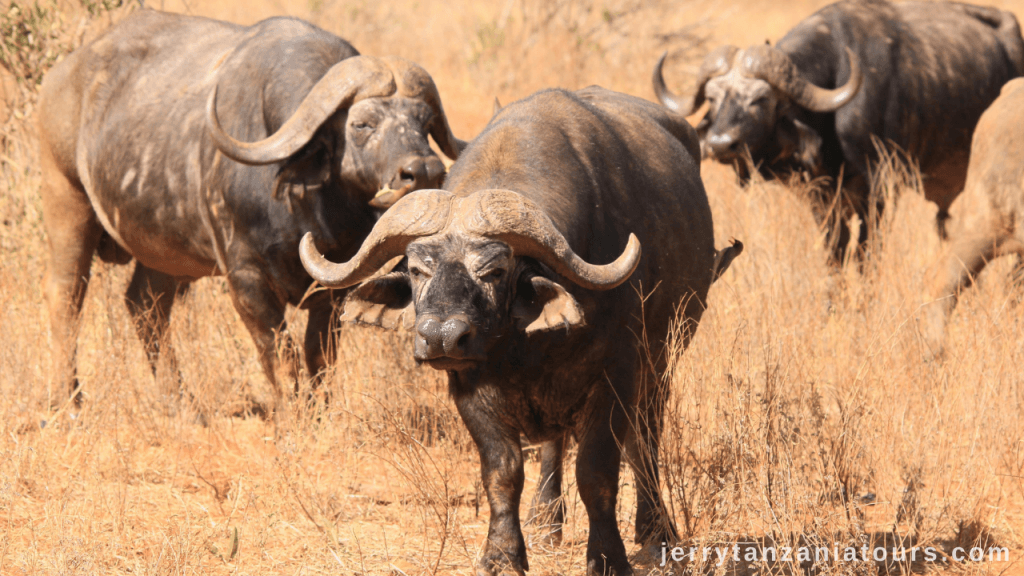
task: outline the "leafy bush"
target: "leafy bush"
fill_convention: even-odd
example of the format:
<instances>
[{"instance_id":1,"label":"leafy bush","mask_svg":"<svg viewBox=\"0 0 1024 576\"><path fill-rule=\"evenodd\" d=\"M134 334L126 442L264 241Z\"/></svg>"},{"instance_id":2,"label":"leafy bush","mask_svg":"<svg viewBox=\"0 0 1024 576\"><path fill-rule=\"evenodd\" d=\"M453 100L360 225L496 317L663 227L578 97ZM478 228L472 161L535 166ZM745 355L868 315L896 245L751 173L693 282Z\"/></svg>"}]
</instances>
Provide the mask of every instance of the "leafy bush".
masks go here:
<instances>
[{"instance_id":1,"label":"leafy bush","mask_svg":"<svg viewBox=\"0 0 1024 576\"><path fill-rule=\"evenodd\" d=\"M24 2L12 0L5 12L0 13L0 64L12 74L24 91L34 93L48 70L79 45L89 19L103 15L123 6L126 0L81 0L69 3L66 9L58 4L57 0ZM85 12L79 22L77 34L69 34L66 24L70 13Z\"/></svg>"}]
</instances>

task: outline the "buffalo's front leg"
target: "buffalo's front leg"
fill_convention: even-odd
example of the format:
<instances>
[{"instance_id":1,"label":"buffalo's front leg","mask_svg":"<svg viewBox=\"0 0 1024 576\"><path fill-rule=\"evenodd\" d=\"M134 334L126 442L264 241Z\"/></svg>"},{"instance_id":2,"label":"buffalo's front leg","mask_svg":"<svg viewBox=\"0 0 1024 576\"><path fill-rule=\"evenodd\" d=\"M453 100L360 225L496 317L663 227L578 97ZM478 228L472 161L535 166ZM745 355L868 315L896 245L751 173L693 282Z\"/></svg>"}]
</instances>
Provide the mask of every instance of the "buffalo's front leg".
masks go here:
<instances>
[{"instance_id":1,"label":"buffalo's front leg","mask_svg":"<svg viewBox=\"0 0 1024 576\"><path fill-rule=\"evenodd\" d=\"M477 446L480 457L482 478L490 509L490 518L487 541L478 564L478 574L491 576L510 570L522 575L529 569L525 544L520 524L519 509L524 482L523 460L518 431L497 420L495 409L480 392L476 391L456 398L457 408Z\"/></svg>"},{"instance_id":2,"label":"buffalo's front leg","mask_svg":"<svg viewBox=\"0 0 1024 576\"><path fill-rule=\"evenodd\" d=\"M283 407L284 397L282 382L294 382L297 377L297 356L285 331L284 315L286 303L274 293L268 281L262 273L251 269L235 269L228 276L232 299L236 310L253 338L265 373L273 388L275 412ZM277 350L282 350L285 357L279 360Z\"/></svg>"},{"instance_id":3,"label":"buffalo's front leg","mask_svg":"<svg viewBox=\"0 0 1024 576\"><path fill-rule=\"evenodd\" d=\"M337 354L337 345L335 333L340 327L339 315L335 313L335 305L343 300L347 290L331 290L316 294L306 306L309 311L304 343L304 351L307 368L314 390L320 386L327 367L335 362Z\"/></svg>"},{"instance_id":4,"label":"buffalo's front leg","mask_svg":"<svg viewBox=\"0 0 1024 576\"><path fill-rule=\"evenodd\" d=\"M626 418L621 405L606 396L601 399L595 399L590 415L578 430L579 452L577 457L576 476L580 495L588 514L589 522L589 535L587 551L587 572L592 575L613 575L620 576L632 573L616 520L616 508L619 469L621 461L621 446L626 434Z\"/></svg>"},{"instance_id":5,"label":"buffalo's front leg","mask_svg":"<svg viewBox=\"0 0 1024 576\"><path fill-rule=\"evenodd\" d=\"M829 253L829 264L837 267L842 265L845 259L846 251L851 238L851 232L844 213L839 209L833 207L831 211L827 209L830 205L827 198L823 198L820 204L815 204L813 212L816 222L825 229L825 243Z\"/></svg>"},{"instance_id":6,"label":"buffalo's front leg","mask_svg":"<svg viewBox=\"0 0 1024 576\"><path fill-rule=\"evenodd\" d=\"M565 509L562 494L562 482L565 436L544 442L541 448L541 465L540 478L535 495L532 501L528 523L537 527L538 532L537 536L540 543L555 546L561 543Z\"/></svg>"}]
</instances>

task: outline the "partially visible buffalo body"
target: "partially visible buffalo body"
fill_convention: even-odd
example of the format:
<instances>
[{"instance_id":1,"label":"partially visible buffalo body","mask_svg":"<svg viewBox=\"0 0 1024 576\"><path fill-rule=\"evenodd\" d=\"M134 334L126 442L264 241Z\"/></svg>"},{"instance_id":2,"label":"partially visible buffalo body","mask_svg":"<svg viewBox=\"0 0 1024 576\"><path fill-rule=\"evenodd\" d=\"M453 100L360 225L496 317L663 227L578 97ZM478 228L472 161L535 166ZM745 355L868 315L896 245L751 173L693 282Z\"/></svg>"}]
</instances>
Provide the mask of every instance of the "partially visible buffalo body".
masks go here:
<instances>
[{"instance_id":1,"label":"partially visible buffalo body","mask_svg":"<svg viewBox=\"0 0 1024 576\"><path fill-rule=\"evenodd\" d=\"M1024 74L1024 40L1014 14L996 9L949 2L907 2L894 4L875 0L851 0L828 5L796 26L774 46L758 45L742 50L727 45L710 53L701 66L696 94L691 98L678 97L666 89L661 71L664 58L657 64L652 81L661 103L682 114L692 114L707 100L710 108L698 128L704 155L737 166L743 176L749 173L744 158L748 154L764 174L799 171L810 177L828 175L833 181L815 209L819 221L828 219L829 235L834 244L833 259L841 262L850 234L846 221L855 213L862 220L859 245L867 239L872 171L879 158L877 146L896 147L920 165L926 197L938 205L938 231L944 238L949 205L964 187L972 131L980 115L998 95L1003 83ZM835 202L835 191L841 175L842 200ZM827 209L834 204L838 207L835 218Z\"/></svg>"},{"instance_id":2,"label":"partially visible buffalo body","mask_svg":"<svg viewBox=\"0 0 1024 576\"><path fill-rule=\"evenodd\" d=\"M154 367L164 339L172 304L196 278L225 275L234 305L254 339L264 368L280 398L281 377L295 375L295 363L275 360L286 304L299 305L311 282L296 254L301 236L309 232L335 257L350 257L372 228L378 210L409 190L440 185L445 167L428 146L428 132L453 159L462 145L452 137L431 76L414 64L398 59L360 56L348 42L298 19L275 18L247 27L206 19L144 10L134 14L54 67L44 79L38 111L43 175L42 202L51 258L45 289L52 319L58 379L75 390L75 328L86 290L93 255L119 263L137 260L126 299ZM330 356L326 343L331 312L331 295L319 294L303 303L311 310L304 349L311 374L317 374ZM375 191L389 188L395 191L375 201Z\"/></svg>"},{"instance_id":3,"label":"partially visible buffalo body","mask_svg":"<svg viewBox=\"0 0 1024 576\"><path fill-rule=\"evenodd\" d=\"M1018 259L1015 274L1017 282L1024 280L1024 79L1017 79L1005 85L1001 95L981 117L974 134L965 190L953 207L957 218L951 249L940 259L931 274L932 282L928 296L931 301L924 309L924 332L930 355L942 352L946 319L954 307L960 291L969 286L990 260L1015 253Z\"/></svg>"},{"instance_id":4,"label":"partially visible buffalo body","mask_svg":"<svg viewBox=\"0 0 1024 576\"><path fill-rule=\"evenodd\" d=\"M615 518L619 467L623 455L635 471L638 483L637 542L653 546L677 538L659 493L657 453L667 390L663 381L671 323L679 311L681 345L687 345L705 309L710 285L743 246L714 250L711 212L699 174L697 136L683 117L643 100L593 87L575 92L548 90L502 108L452 168L444 190L425 190L408 195L381 218L356 256L343 265L324 260L307 235L301 247L303 262L314 278L328 286L345 287L360 283L397 255L405 258L393 272L363 283L346 298L344 319L392 328L403 326L415 330L414 358L448 374L450 393L479 450L484 485L491 510L489 532L479 565L481 573L494 574L506 569L522 574L529 567L518 513L524 477L520 435L545 444L539 507L550 512L551 532L561 531L561 442L568 431L579 441L576 481L589 518L588 571L594 574L631 572Z\"/></svg>"}]
</instances>

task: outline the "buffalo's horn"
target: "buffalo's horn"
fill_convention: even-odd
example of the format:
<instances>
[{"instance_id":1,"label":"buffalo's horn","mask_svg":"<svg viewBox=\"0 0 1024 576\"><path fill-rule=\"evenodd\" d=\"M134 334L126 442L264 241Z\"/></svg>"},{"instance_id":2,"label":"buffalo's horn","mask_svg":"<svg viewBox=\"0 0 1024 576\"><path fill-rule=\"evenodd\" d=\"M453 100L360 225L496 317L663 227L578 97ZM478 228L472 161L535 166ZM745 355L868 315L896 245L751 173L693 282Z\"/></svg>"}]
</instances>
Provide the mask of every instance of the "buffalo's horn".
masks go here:
<instances>
[{"instance_id":1,"label":"buffalo's horn","mask_svg":"<svg viewBox=\"0 0 1024 576\"><path fill-rule=\"evenodd\" d=\"M453 135L443 108L437 88L430 75L420 66L410 61L394 56L388 56L381 58L393 72L398 86L398 91L402 96L423 100L433 111L435 118L430 130L430 134L441 150L446 156L453 160L457 159L467 144Z\"/></svg>"},{"instance_id":2,"label":"buffalo's horn","mask_svg":"<svg viewBox=\"0 0 1024 576\"><path fill-rule=\"evenodd\" d=\"M503 241L510 246L516 255L533 257L547 265L559 274L582 287L593 290L606 290L614 288L628 279L638 265L641 253L640 242L632 233L623 252L615 261L605 265L597 265L586 262L573 251L562 234L543 210L531 201L519 194L508 190L483 190L463 199L454 220L461 223L467 231Z\"/></svg>"},{"instance_id":3,"label":"buffalo's horn","mask_svg":"<svg viewBox=\"0 0 1024 576\"><path fill-rule=\"evenodd\" d=\"M652 77L655 93L659 101L670 110L687 116L692 114L703 104L705 97L705 85L710 79L727 73L731 67L733 58L738 49L730 44L718 48L708 54L703 61L699 71L697 88L693 97L686 98L669 91L664 81L662 70L664 62L668 54L667 51L662 55L655 67Z\"/></svg>"},{"instance_id":4,"label":"buffalo's horn","mask_svg":"<svg viewBox=\"0 0 1024 576\"><path fill-rule=\"evenodd\" d=\"M299 245L300 258L305 268L316 281L329 288L343 288L355 285L372 275L394 257L404 254L406 247L417 238L433 234L443 229L448 219L453 197L449 192L440 190L421 190L406 195L385 212L375 225L355 256L346 263L331 263L316 248L311 234L307 232Z\"/></svg>"},{"instance_id":5,"label":"buffalo's horn","mask_svg":"<svg viewBox=\"0 0 1024 576\"><path fill-rule=\"evenodd\" d=\"M206 113L207 129L218 149L226 156L241 163L252 165L264 165L284 160L296 152L309 142L323 122L341 108L347 108L357 101L371 97L387 96L394 93L396 89L392 73L378 58L367 56L356 56L337 63L316 83L289 119L273 134L262 140L254 142L244 142L234 139L221 128L216 112L217 86L211 93L208 99Z\"/></svg>"},{"instance_id":6,"label":"buffalo's horn","mask_svg":"<svg viewBox=\"0 0 1024 576\"><path fill-rule=\"evenodd\" d=\"M745 51L742 63L745 69L750 75L763 79L787 95L800 106L814 112L832 112L849 102L860 89L863 79L858 58L852 50L846 48L850 64L850 73L848 81L843 86L832 89L822 88L813 84L802 77L799 71L787 54L775 48L761 45L749 48Z\"/></svg>"}]
</instances>

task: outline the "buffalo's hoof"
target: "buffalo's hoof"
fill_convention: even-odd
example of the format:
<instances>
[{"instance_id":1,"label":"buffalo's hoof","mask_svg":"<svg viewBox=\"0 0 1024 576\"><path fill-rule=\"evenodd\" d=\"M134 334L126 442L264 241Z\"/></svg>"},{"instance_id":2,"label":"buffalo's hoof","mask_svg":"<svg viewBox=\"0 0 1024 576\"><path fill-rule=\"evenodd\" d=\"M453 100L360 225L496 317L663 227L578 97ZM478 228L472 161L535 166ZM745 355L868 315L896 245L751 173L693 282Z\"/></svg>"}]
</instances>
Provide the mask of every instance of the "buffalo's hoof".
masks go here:
<instances>
[{"instance_id":1,"label":"buffalo's hoof","mask_svg":"<svg viewBox=\"0 0 1024 576\"><path fill-rule=\"evenodd\" d=\"M677 540L671 540L666 542L650 543L643 545L640 550L632 557L632 564L638 566L643 567L645 571L650 568L657 567L662 568L662 555L665 550L670 550L675 544ZM670 574L666 566L663 574ZM673 564L683 564L673 562Z\"/></svg>"},{"instance_id":2,"label":"buffalo's hoof","mask_svg":"<svg viewBox=\"0 0 1024 576\"><path fill-rule=\"evenodd\" d=\"M501 574L515 573L519 576L526 576L529 567L524 546L516 552L506 552L489 545L479 561L476 572L476 576L497 576Z\"/></svg>"},{"instance_id":3,"label":"buffalo's hoof","mask_svg":"<svg viewBox=\"0 0 1024 576\"><path fill-rule=\"evenodd\" d=\"M632 576L634 573L628 561L610 562L603 558L597 559L589 559L587 565L587 572L588 576Z\"/></svg>"}]
</instances>

